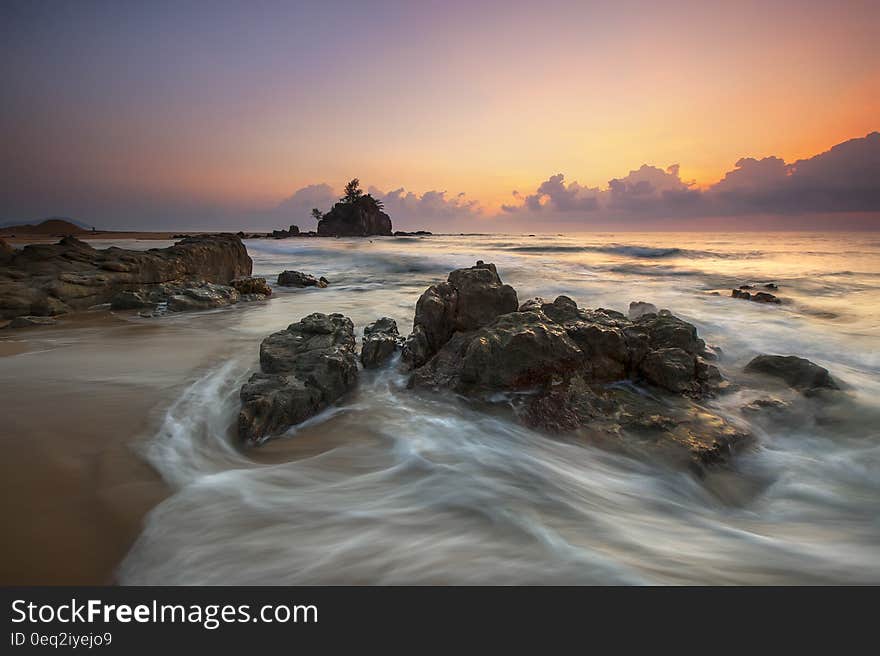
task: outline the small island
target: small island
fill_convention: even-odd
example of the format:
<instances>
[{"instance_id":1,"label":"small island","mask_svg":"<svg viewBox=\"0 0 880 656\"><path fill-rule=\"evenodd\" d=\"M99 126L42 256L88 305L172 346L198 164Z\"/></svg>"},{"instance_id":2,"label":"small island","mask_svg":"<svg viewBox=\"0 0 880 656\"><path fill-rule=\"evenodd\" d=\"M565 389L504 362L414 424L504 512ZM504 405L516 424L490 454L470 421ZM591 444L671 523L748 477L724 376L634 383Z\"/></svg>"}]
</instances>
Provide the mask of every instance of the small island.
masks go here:
<instances>
[{"instance_id":1,"label":"small island","mask_svg":"<svg viewBox=\"0 0 880 656\"><path fill-rule=\"evenodd\" d=\"M345 195L337 202L329 212L322 214L318 208L312 209L312 214L318 221L317 236L344 237L390 236L393 234L391 218L383 211L384 207L382 201L375 198L369 193L365 194L360 188L359 179L355 178L345 185Z\"/></svg>"}]
</instances>

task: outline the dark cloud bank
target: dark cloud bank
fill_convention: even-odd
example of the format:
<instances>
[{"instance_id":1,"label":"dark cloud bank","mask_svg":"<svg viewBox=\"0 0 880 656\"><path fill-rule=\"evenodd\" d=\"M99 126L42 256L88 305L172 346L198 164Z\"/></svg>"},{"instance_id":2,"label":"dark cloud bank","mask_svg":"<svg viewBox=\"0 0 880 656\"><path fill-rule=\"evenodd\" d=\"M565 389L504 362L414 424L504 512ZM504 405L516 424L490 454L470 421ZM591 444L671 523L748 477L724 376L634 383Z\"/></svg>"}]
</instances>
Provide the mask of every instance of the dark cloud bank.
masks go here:
<instances>
[{"instance_id":1,"label":"dark cloud bank","mask_svg":"<svg viewBox=\"0 0 880 656\"><path fill-rule=\"evenodd\" d=\"M678 164L664 170L647 164L623 177L610 180L606 189L585 187L575 182L566 183L562 173L554 175L542 182L532 194L513 193L515 202L501 208L518 225L542 224L587 229L594 226L626 228L670 227L670 221L677 227L818 228L880 228L880 132L873 132L862 138L851 139L813 157L788 164L778 157L743 158L717 183L703 190L680 178Z\"/></svg>"}]
</instances>

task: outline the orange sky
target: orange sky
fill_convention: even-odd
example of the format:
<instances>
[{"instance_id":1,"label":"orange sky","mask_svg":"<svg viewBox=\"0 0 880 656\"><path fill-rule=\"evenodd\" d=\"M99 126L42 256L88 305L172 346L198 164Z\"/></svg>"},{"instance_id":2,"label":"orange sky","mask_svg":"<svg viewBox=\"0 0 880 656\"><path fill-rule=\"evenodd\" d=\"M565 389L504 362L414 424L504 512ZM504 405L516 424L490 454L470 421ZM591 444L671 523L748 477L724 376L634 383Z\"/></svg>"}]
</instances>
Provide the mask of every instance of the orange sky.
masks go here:
<instances>
[{"instance_id":1,"label":"orange sky","mask_svg":"<svg viewBox=\"0 0 880 656\"><path fill-rule=\"evenodd\" d=\"M511 191L531 192L547 176L560 172L582 184L601 187L645 163L663 167L679 163L682 177L704 186L717 181L743 156L807 157L880 127L880 53L876 2L554 2L537 3L339 3L249 12L246 5L151 12L148 6L121 12L70 6L65 12L41 13L23 3L18 20L8 22L1 68L9 98L1 113L7 175L0 216L78 211L83 198L144 199L157 213L178 211L181 206L240 210L271 207L304 185L327 182L338 188L352 176L385 190L465 192L492 212L511 199Z\"/></svg>"}]
</instances>

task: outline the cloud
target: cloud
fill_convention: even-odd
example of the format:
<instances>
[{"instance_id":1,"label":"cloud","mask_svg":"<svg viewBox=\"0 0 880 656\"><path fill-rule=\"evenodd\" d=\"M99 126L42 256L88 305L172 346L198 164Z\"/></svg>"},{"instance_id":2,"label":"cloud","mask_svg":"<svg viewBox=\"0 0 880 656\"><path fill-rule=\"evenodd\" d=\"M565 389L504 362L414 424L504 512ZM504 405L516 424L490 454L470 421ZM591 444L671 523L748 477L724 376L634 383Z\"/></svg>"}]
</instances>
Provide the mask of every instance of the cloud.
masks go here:
<instances>
[{"instance_id":1,"label":"cloud","mask_svg":"<svg viewBox=\"0 0 880 656\"><path fill-rule=\"evenodd\" d=\"M779 214L794 215L880 212L880 132L873 132L862 138L851 139L813 157L789 163L778 157L743 158L718 182L702 191L681 178L678 163L663 169L645 164L623 177L611 179L605 189L589 188L574 182L565 185L563 173L557 174L540 183L533 194L513 193L516 203L502 206L504 213L518 215L524 220L530 217L555 218L569 223L580 221L586 224L610 220L620 223L646 223L654 219L712 217Z\"/></svg>"},{"instance_id":2,"label":"cloud","mask_svg":"<svg viewBox=\"0 0 880 656\"><path fill-rule=\"evenodd\" d=\"M482 211L477 200L467 199L464 193L459 193L452 196L447 196L447 192L434 190L425 192L420 196L403 188L399 188L385 193L375 187L370 187L367 191L384 202L386 210L393 219L409 223L422 221L426 222L432 220L457 220L479 215Z\"/></svg>"},{"instance_id":3,"label":"cloud","mask_svg":"<svg viewBox=\"0 0 880 656\"><path fill-rule=\"evenodd\" d=\"M318 208L326 212L339 197L338 193L327 183L309 185L298 190L289 197L282 201L273 212L273 214L286 219L301 226L305 223L310 229L314 228L310 224L314 221L311 216L311 208Z\"/></svg>"}]
</instances>

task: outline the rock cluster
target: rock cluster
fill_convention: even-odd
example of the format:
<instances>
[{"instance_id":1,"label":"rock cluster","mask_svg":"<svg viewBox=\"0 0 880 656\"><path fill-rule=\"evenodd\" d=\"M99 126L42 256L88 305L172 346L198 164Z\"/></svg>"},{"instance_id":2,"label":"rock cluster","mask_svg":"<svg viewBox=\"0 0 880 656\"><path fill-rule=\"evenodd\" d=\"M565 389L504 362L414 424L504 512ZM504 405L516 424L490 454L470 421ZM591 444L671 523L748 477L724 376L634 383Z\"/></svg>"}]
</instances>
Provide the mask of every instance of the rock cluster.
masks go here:
<instances>
[{"instance_id":1,"label":"rock cluster","mask_svg":"<svg viewBox=\"0 0 880 656\"><path fill-rule=\"evenodd\" d=\"M429 288L418 301L413 332L407 339L404 356L412 368L411 385L417 388L446 389L477 398L491 398L499 393L518 394L517 409L524 423L552 431L585 430L609 434L632 433L679 455L689 462L703 465L723 460L732 450L748 441L748 434L696 403L725 386L718 368L710 362L715 356L698 336L695 327L668 312L643 303L633 304L634 320L614 310L579 308L573 300L563 295L550 302L537 298L517 306L515 291L501 281L494 266L480 262L475 267L454 271L447 282Z\"/></svg>"},{"instance_id":2,"label":"rock cluster","mask_svg":"<svg viewBox=\"0 0 880 656\"><path fill-rule=\"evenodd\" d=\"M773 294L763 291L754 291L755 286L750 284L745 284L731 291L731 297L762 303L780 304L781 300ZM766 289L773 290L777 290L778 286L773 283L767 283L762 286Z\"/></svg>"},{"instance_id":3,"label":"rock cluster","mask_svg":"<svg viewBox=\"0 0 880 656\"><path fill-rule=\"evenodd\" d=\"M52 316L108 303L120 292L129 291L147 292L170 283L181 284L187 281L224 284L231 280L252 274L252 261L240 239L232 234L200 237L189 237L168 248L134 251L117 248L95 249L85 242L72 237L65 237L56 244L33 244L18 250L0 247L0 318L12 318L18 316Z\"/></svg>"}]
</instances>

